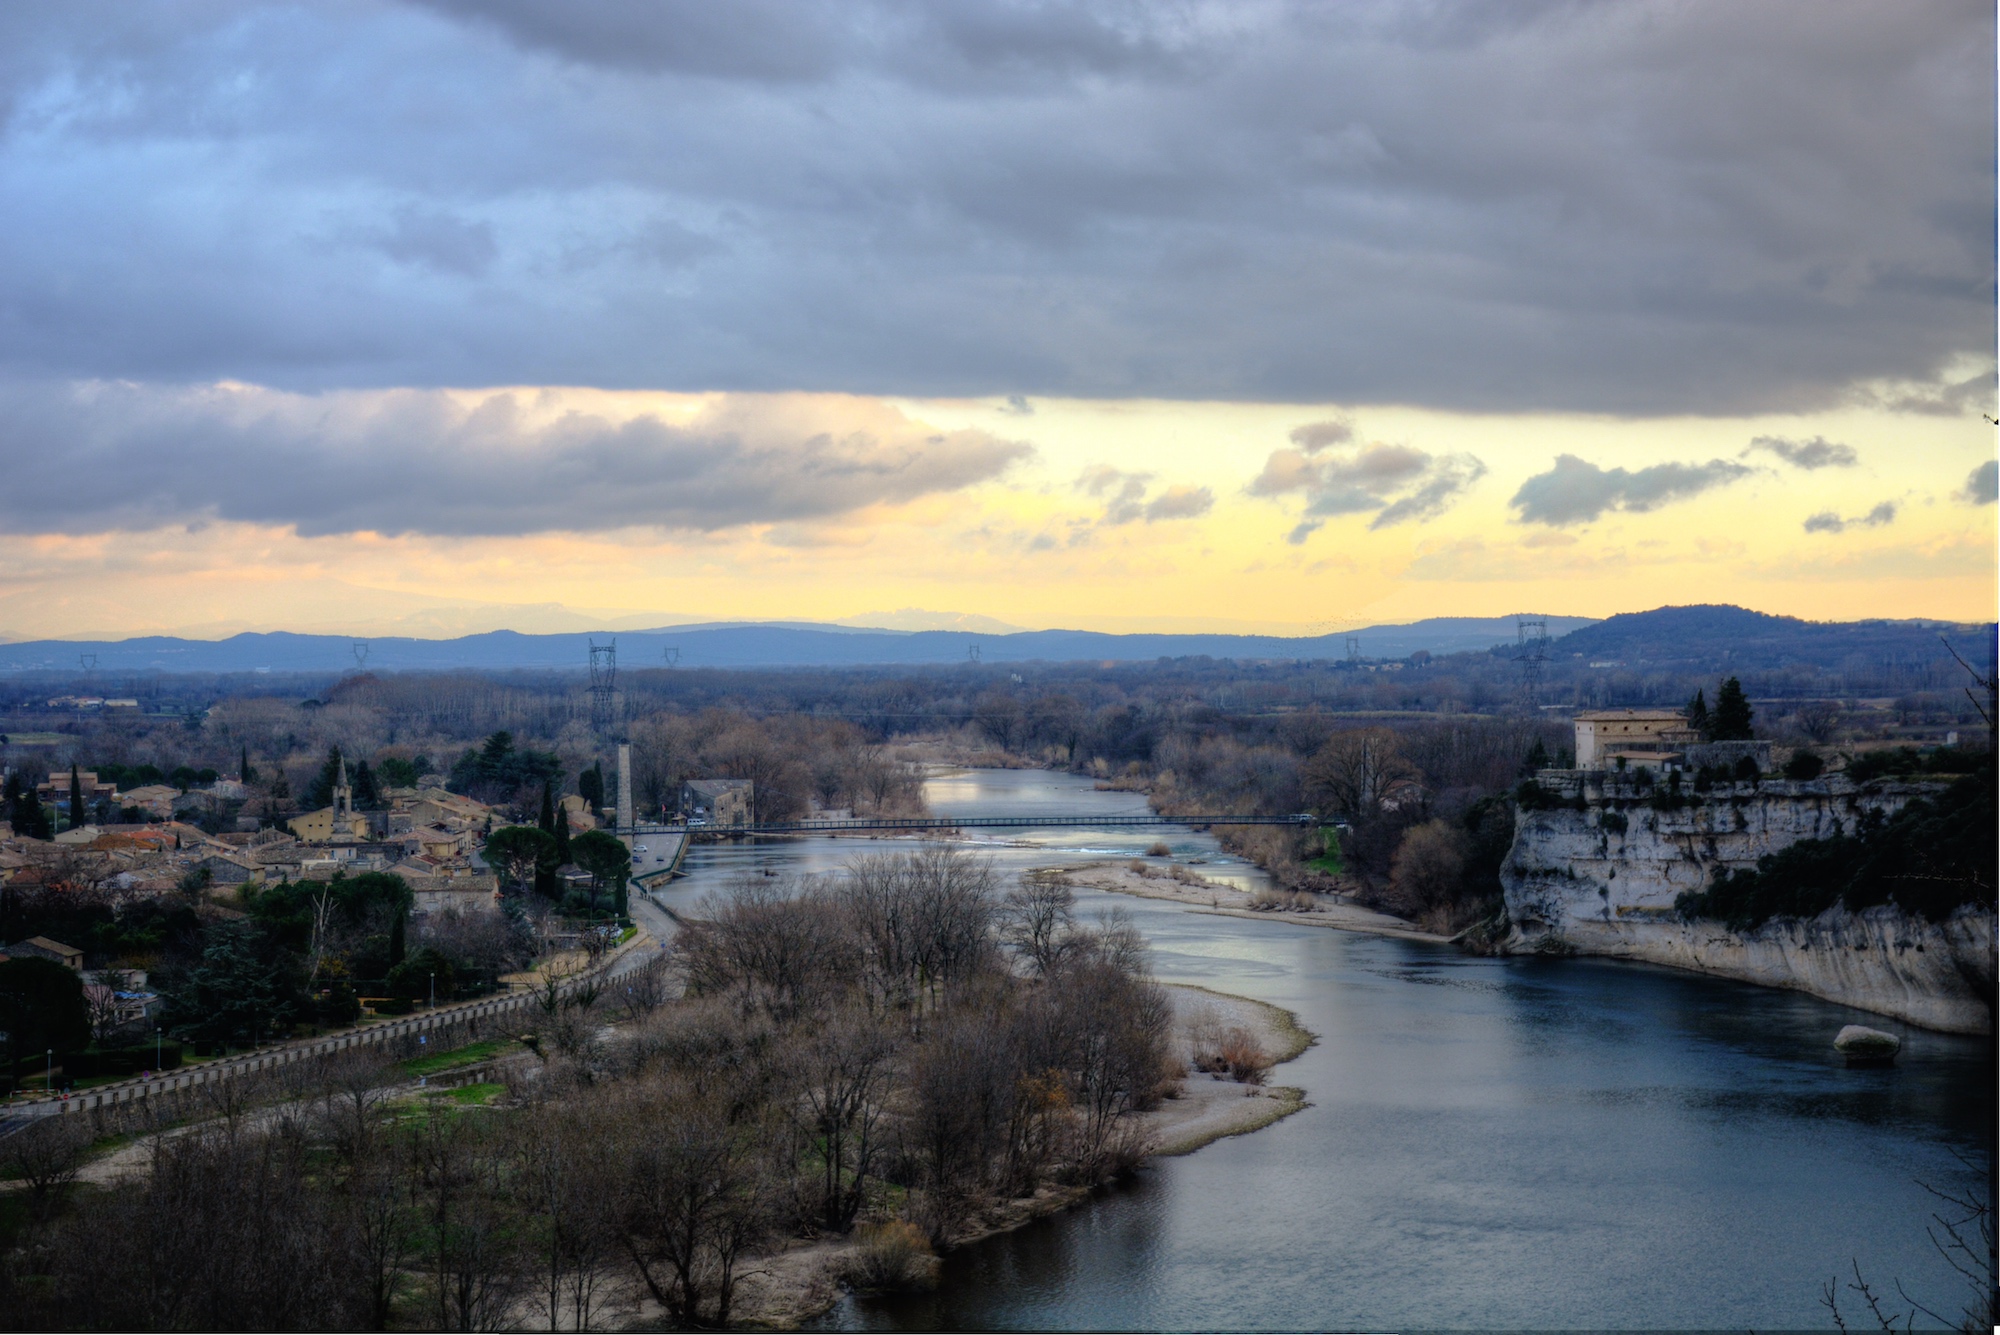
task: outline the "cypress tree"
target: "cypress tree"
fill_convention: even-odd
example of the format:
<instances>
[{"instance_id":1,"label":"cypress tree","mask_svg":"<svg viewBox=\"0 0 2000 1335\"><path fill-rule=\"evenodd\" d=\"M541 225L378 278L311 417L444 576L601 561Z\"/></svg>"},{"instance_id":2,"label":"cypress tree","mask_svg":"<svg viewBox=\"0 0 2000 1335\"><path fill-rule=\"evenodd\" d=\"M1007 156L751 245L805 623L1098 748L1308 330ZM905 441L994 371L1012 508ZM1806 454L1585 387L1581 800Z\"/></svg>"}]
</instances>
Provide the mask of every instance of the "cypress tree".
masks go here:
<instances>
[{"instance_id":1,"label":"cypress tree","mask_svg":"<svg viewBox=\"0 0 2000 1335\"><path fill-rule=\"evenodd\" d=\"M85 806L80 782L79 767L74 761L71 767L69 786L69 824L72 829L81 828L86 822Z\"/></svg>"},{"instance_id":2,"label":"cypress tree","mask_svg":"<svg viewBox=\"0 0 2000 1335\"><path fill-rule=\"evenodd\" d=\"M552 785L549 780L545 780L541 797L541 805L538 825L544 832L555 835L555 821Z\"/></svg>"},{"instance_id":3,"label":"cypress tree","mask_svg":"<svg viewBox=\"0 0 2000 1335\"><path fill-rule=\"evenodd\" d=\"M404 961L406 948L406 913L399 912L392 922L389 938L389 963L392 968Z\"/></svg>"},{"instance_id":4,"label":"cypress tree","mask_svg":"<svg viewBox=\"0 0 2000 1335\"><path fill-rule=\"evenodd\" d=\"M1688 727L1701 734L1704 740L1713 740L1712 723L1705 697L1705 691L1699 688L1686 709Z\"/></svg>"},{"instance_id":5,"label":"cypress tree","mask_svg":"<svg viewBox=\"0 0 2000 1335\"><path fill-rule=\"evenodd\" d=\"M1738 679L1733 676L1721 684L1711 729L1715 741L1747 741L1753 738L1752 721L1753 711Z\"/></svg>"},{"instance_id":6,"label":"cypress tree","mask_svg":"<svg viewBox=\"0 0 2000 1335\"><path fill-rule=\"evenodd\" d=\"M558 808L555 819L556 861L558 866L567 865L570 861L570 829L567 808Z\"/></svg>"},{"instance_id":7,"label":"cypress tree","mask_svg":"<svg viewBox=\"0 0 2000 1335\"><path fill-rule=\"evenodd\" d=\"M357 809L370 811L379 809L383 805L376 779L366 761L359 762L351 777L354 803Z\"/></svg>"},{"instance_id":8,"label":"cypress tree","mask_svg":"<svg viewBox=\"0 0 2000 1335\"><path fill-rule=\"evenodd\" d=\"M330 748L321 770L305 797L306 810L313 810L330 806L333 800L333 792L342 758L340 748L336 746Z\"/></svg>"},{"instance_id":9,"label":"cypress tree","mask_svg":"<svg viewBox=\"0 0 2000 1335\"><path fill-rule=\"evenodd\" d=\"M629 916L628 875L622 872L617 876L615 891L615 909L617 917L622 920Z\"/></svg>"},{"instance_id":10,"label":"cypress tree","mask_svg":"<svg viewBox=\"0 0 2000 1335\"><path fill-rule=\"evenodd\" d=\"M241 748L239 763L239 781L247 784L255 780L256 774L248 759L247 752L247 744Z\"/></svg>"}]
</instances>

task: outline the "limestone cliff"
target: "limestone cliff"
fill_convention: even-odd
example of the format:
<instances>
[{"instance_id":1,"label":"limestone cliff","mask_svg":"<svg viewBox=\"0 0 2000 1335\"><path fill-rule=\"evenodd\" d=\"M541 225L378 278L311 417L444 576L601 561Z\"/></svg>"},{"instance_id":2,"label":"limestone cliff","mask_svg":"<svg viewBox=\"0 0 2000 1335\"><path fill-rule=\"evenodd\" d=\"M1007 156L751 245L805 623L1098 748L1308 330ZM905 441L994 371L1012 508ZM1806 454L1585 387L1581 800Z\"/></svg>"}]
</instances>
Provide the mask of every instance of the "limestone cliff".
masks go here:
<instances>
[{"instance_id":1,"label":"limestone cliff","mask_svg":"<svg viewBox=\"0 0 2000 1335\"><path fill-rule=\"evenodd\" d=\"M1853 914L1837 907L1810 921L1774 920L1742 934L1710 921L1683 922L1673 907L1678 894L1705 889L1715 868L1753 868L1758 858L1800 840L1852 833L1865 812L1889 813L1931 790L1923 785L1877 782L1860 787L1838 776L1809 782L1771 780L1722 786L1682 803L1638 776L1606 771L1544 771L1537 779L1549 805L1518 812L1514 841L1501 872L1510 929L1504 947L1511 951L1577 952L1636 959L1802 991L1926 1027L1956 1032L1989 1032L1997 946L1992 905L1966 906L1945 922L1930 923L1887 905Z\"/></svg>"}]
</instances>

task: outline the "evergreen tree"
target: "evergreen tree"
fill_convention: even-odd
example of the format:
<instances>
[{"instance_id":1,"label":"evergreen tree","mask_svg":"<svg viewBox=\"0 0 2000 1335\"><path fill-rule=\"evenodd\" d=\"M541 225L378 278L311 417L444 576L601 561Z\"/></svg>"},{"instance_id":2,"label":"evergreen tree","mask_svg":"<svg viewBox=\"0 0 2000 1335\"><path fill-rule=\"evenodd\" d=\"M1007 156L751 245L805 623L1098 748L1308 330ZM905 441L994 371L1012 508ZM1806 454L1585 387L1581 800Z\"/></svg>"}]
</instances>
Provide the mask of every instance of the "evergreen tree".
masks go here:
<instances>
[{"instance_id":1,"label":"evergreen tree","mask_svg":"<svg viewBox=\"0 0 2000 1335\"><path fill-rule=\"evenodd\" d=\"M1747 741L1753 738L1752 721L1753 711L1738 679L1732 676L1721 684L1711 727L1712 739L1718 741Z\"/></svg>"},{"instance_id":2,"label":"evergreen tree","mask_svg":"<svg viewBox=\"0 0 2000 1335\"><path fill-rule=\"evenodd\" d=\"M9 775L6 783L4 810L16 836L46 840L53 836L47 816L31 785L16 771Z\"/></svg>"},{"instance_id":3,"label":"evergreen tree","mask_svg":"<svg viewBox=\"0 0 2000 1335\"><path fill-rule=\"evenodd\" d=\"M600 763L593 763L592 768L580 772L578 780L578 792L586 801L594 814L600 811L604 804L604 780Z\"/></svg>"},{"instance_id":4,"label":"evergreen tree","mask_svg":"<svg viewBox=\"0 0 2000 1335\"><path fill-rule=\"evenodd\" d=\"M554 835L555 830L554 802L551 781L544 780L538 826L547 833Z\"/></svg>"},{"instance_id":5,"label":"evergreen tree","mask_svg":"<svg viewBox=\"0 0 2000 1335\"><path fill-rule=\"evenodd\" d=\"M558 867L569 864L570 860L570 842L571 832L566 807L557 809L555 822L556 860Z\"/></svg>"},{"instance_id":6,"label":"evergreen tree","mask_svg":"<svg viewBox=\"0 0 2000 1335\"><path fill-rule=\"evenodd\" d=\"M404 960L406 948L406 913L400 912L393 919L389 936L389 963L392 968Z\"/></svg>"},{"instance_id":7,"label":"evergreen tree","mask_svg":"<svg viewBox=\"0 0 2000 1335\"><path fill-rule=\"evenodd\" d=\"M69 784L69 824L72 829L81 828L87 821L78 765L73 761L71 768Z\"/></svg>"},{"instance_id":8,"label":"evergreen tree","mask_svg":"<svg viewBox=\"0 0 2000 1335\"><path fill-rule=\"evenodd\" d=\"M356 767L351 776L354 806L359 810L377 810L384 806L377 781L366 761L362 761Z\"/></svg>"},{"instance_id":9,"label":"evergreen tree","mask_svg":"<svg viewBox=\"0 0 2000 1335\"><path fill-rule=\"evenodd\" d=\"M1700 734L1704 740L1712 740L1712 723L1703 688L1698 690L1686 708L1687 725L1690 729Z\"/></svg>"},{"instance_id":10,"label":"evergreen tree","mask_svg":"<svg viewBox=\"0 0 2000 1335\"><path fill-rule=\"evenodd\" d=\"M330 806L333 801L333 793L342 760L340 748L336 746L329 749L327 758L313 784L306 794L304 800L306 810L311 811Z\"/></svg>"},{"instance_id":11,"label":"evergreen tree","mask_svg":"<svg viewBox=\"0 0 2000 1335\"><path fill-rule=\"evenodd\" d=\"M247 784L255 781L256 773L248 759L247 752L247 744L241 748L239 763L239 781Z\"/></svg>"},{"instance_id":12,"label":"evergreen tree","mask_svg":"<svg viewBox=\"0 0 2000 1335\"><path fill-rule=\"evenodd\" d=\"M1551 767L1551 759L1544 741L1538 737L1533 743L1521 767L1523 777L1532 777L1538 770Z\"/></svg>"}]
</instances>

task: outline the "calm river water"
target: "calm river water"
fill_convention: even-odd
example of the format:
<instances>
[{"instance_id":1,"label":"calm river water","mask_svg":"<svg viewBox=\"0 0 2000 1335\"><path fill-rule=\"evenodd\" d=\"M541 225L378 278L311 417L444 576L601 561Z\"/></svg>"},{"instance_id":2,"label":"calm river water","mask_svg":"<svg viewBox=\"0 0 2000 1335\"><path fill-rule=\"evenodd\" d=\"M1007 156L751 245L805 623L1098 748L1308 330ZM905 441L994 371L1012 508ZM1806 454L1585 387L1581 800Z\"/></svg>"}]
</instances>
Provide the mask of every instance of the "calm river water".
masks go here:
<instances>
[{"instance_id":1,"label":"calm river water","mask_svg":"<svg viewBox=\"0 0 2000 1335\"><path fill-rule=\"evenodd\" d=\"M1086 893L1081 910L1128 909L1150 941L1156 974L1290 1007L1320 1041L1276 1078L1306 1088L1313 1106L1273 1127L1156 1164L1086 1207L952 1254L935 1295L845 1301L822 1321L826 1329L1827 1328L1820 1286L1858 1259L1868 1277L1956 1306L1955 1282L1924 1236L1932 1202L1919 1183L1959 1187L1989 1163L1994 1112L1984 1042L1933 1034L1801 996L1613 962L1480 959L1417 943L1192 912L1161 902ZM1095 791L1090 781L1036 771L965 771L932 780L926 795L940 814L1125 813L1145 810L1143 797ZM896 850L898 841L816 840L691 850L687 877L660 897L679 909L746 870L833 871L857 853ZM1139 853L1154 833L1080 830L967 841L1011 869ZM1849 1021L1902 1032L1906 1047L1895 1069L1847 1071L1832 1054L1831 1038ZM1203 859L1203 873L1253 885L1262 875L1191 830L1167 836L1179 860Z\"/></svg>"}]
</instances>

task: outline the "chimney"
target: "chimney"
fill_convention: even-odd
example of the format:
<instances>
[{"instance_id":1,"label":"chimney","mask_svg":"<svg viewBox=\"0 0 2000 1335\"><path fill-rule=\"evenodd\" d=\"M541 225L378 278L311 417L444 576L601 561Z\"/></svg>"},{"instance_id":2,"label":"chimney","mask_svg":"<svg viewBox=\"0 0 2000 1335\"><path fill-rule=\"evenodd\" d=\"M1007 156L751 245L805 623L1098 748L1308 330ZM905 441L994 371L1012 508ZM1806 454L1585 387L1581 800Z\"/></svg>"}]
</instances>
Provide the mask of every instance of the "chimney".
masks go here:
<instances>
[{"instance_id":1,"label":"chimney","mask_svg":"<svg viewBox=\"0 0 2000 1335\"><path fill-rule=\"evenodd\" d=\"M631 749L629 743L620 742L617 751L617 819L619 827L624 830L628 830L635 824L632 800L631 765Z\"/></svg>"}]
</instances>

